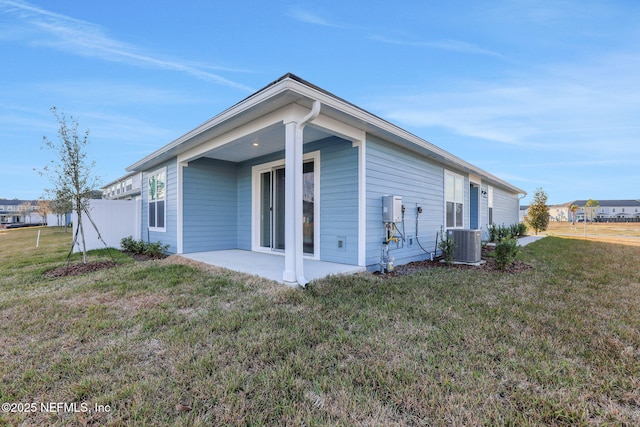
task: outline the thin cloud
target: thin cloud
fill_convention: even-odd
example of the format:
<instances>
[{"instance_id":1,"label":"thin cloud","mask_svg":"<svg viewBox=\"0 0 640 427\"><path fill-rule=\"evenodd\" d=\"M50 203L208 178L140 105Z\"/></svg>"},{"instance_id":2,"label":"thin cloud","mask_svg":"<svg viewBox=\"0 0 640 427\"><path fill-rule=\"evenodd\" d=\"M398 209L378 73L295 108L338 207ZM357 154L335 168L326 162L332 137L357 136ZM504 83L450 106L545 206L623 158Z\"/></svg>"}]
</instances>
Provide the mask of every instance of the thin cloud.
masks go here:
<instances>
[{"instance_id":1,"label":"thin cloud","mask_svg":"<svg viewBox=\"0 0 640 427\"><path fill-rule=\"evenodd\" d=\"M247 92L253 92L252 88L207 71L188 63L170 59L162 59L150 54L139 51L136 47L109 37L100 26L40 8L21 1L9 0L0 0L0 8L4 9L6 13L15 15L23 22L29 25L36 32L22 33L22 37L29 37L31 45L48 47L78 55L98 58L108 61L125 63L138 66L151 66L157 68L175 71L187 74L202 80Z\"/></svg>"},{"instance_id":2,"label":"thin cloud","mask_svg":"<svg viewBox=\"0 0 640 427\"><path fill-rule=\"evenodd\" d=\"M468 54L485 55L498 57L502 57L504 56L494 51L484 49L476 45L462 41L454 40L428 41L412 41L395 39L379 35L375 35L370 37L371 40L388 44L392 44L404 46L436 49L449 51Z\"/></svg>"},{"instance_id":3,"label":"thin cloud","mask_svg":"<svg viewBox=\"0 0 640 427\"><path fill-rule=\"evenodd\" d=\"M589 64L572 65L566 64L532 67L531 71L524 71L506 81L478 82L447 82L444 86L455 89L442 91L437 89L416 93L378 97L373 109L382 115L400 123L421 128L434 127L446 128L461 136L478 138L510 145L566 151L586 149L601 153L604 158L621 153L637 152L637 119L640 109L635 89L640 83L640 79L634 69L639 60L628 55L612 54L594 60Z\"/></svg>"},{"instance_id":4,"label":"thin cloud","mask_svg":"<svg viewBox=\"0 0 640 427\"><path fill-rule=\"evenodd\" d=\"M316 14L306 10L296 8L289 11L289 16L301 22L316 25L330 27L339 28L343 26L331 22L323 18Z\"/></svg>"}]
</instances>

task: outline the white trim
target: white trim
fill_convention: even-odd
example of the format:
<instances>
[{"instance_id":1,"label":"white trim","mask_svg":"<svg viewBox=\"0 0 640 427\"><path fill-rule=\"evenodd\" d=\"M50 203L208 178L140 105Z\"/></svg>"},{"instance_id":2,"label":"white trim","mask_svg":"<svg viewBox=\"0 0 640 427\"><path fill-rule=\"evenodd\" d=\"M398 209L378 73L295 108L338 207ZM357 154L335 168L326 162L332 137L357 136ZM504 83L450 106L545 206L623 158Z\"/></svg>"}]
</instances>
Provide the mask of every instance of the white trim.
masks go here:
<instances>
[{"instance_id":1,"label":"white trim","mask_svg":"<svg viewBox=\"0 0 640 427\"><path fill-rule=\"evenodd\" d=\"M252 166L251 182L251 210L252 214L251 225L251 233L252 251L272 253L284 256L284 252L274 251L269 248L260 245L260 174L285 165L285 160L283 158L278 160ZM320 149L303 155L303 162L314 160L314 255L304 254L304 258L320 260L320 177L321 171L320 162L321 160Z\"/></svg>"},{"instance_id":2,"label":"white trim","mask_svg":"<svg viewBox=\"0 0 640 427\"><path fill-rule=\"evenodd\" d=\"M358 147L358 230L358 266L366 267L366 181L366 135L363 135L362 139L356 141L352 141L352 147Z\"/></svg>"},{"instance_id":3,"label":"white trim","mask_svg":"<svg viewBox=\"0 0 640 427\"><path fill-rule=\"evenodd\" d=\"M207 140L193 148L182 153L177 156L179 162L191 161L203 156L208 152L212 150L223 146L236 140L278 123L282 124L286 118L299 113L303 108L294 104L279 109L243 125L223 134Z\"/></svg>"},{"instance_id":4,"label":"white trim","mask_svg":"<svg viewBox=\"0 0 640 427\"><path fill-rule=\"evenodd\" d=\"M186 151L190 151L197 157L196 151L181 149L180 145L186 142L192 143L201 138L206 141L204 134L229 121L240 120L254 121L248 113L252 108L268 104L268 100L291 95L293 104L298 100L294 98L303 98L320 101L323 105L346 115L358 128L366 126L368 133L376 135L392 143L406 146L410 149L427 150L432 157L444 164L452 166L481 176L513 193L527 193L522 190L422 139L401 128L331 94L308 85L292 77L286 77L262 89L226 110L184 135L128 167L127 172L145 168L145 164L163 161L165 156L170 156L171 151L176 149L179 161L188 160L184 155ZM234 129L244 128L240 122ZM318 122L319 118L313 120L314 124ZM268 112L263 118L272 115Z\"/></svg>"},{"instance_id":5,"label":"white trim","mask_svg":"<svg viewBox=\"0 0 640 427\"><path fill-rule=\"evenodd\" d=\"M465 186L468 185L466 181L464 176L458 173L445 169L444 168L443 179L443 197L444 202L443 209L443 223L445 229L465 229L465 213L468 209L469 201L465 198L465 194L468 194L465 190ZM455 223L452 227L447 226L447 196L446 177L448 174L454 178L454 192L455 190L455 179L459 177L462 181L462 202L463 206L462 221L462 226L456 226ZM455 213L455 205L456 201L454 199L454 215ZM457 215L454 219L454 223L457 222Z\"/></svg>"},{"instance_id":6,"label":"white trim","mask_svg":"<svg viewBox=\"0 0 640 427\"><path fill-rule=\"evenodd\" d=\"M168 178L167 168L168 167L164 166L153 171L147 174L146 179L146 188L147 210L147 227L149 231L158 232L166 232L167 222L167 203L168 199L167 194L168 188L167 184ZM164 227L151 227L149 223L149 206L150 202L149 193L149 178L160 173L164 173L164 190L163 219ZM156 223L157 221L157 212L156 214Z\"/></svg>"},{"instance_id":7,"label":"white trim","mask_svg":"<svg viewBox=\"0 0 640 427\"><path fill-rule=\"evenodd\" d=\"M178 162L177 165L177 253L181 255L184 251L184 238L183 231L184 219L183 215L184 191L184 173L183 168L188 167L188 163L184 162Z\"/></svg>"}]
</instances>

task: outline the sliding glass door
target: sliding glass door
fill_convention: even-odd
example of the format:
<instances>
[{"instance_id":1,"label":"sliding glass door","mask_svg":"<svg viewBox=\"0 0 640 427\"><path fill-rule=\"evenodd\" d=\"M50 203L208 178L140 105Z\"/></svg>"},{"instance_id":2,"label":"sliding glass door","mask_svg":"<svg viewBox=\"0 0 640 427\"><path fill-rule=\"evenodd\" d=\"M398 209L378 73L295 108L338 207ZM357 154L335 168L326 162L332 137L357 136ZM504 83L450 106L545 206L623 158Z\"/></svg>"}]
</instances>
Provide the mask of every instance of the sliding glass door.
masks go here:
<instances>
[{"instance_id":1,"label":"sliding glass door","mask_svg":"<svg viewBox=\"0 0 640 427\"><path fill-rule=\"evenodd\" d=\"M259 184L260 211L259 238L261 247L282 252L285 248L285 171L284 166L277 166L260 173ZM315 192L314 167L314 161L308 161L303 164L303 238L304 254L314 254L314 213L315 203L314 196Z\"/></svg>"}]
</instances>

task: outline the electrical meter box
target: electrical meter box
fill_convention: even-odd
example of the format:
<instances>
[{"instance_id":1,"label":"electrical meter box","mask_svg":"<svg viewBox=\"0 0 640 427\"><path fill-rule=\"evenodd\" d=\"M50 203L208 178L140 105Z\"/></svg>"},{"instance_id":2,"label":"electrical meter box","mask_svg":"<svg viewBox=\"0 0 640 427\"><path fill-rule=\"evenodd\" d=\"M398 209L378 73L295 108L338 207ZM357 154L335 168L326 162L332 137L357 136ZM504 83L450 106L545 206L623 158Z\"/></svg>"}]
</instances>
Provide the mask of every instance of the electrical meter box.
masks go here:
<instances>
[{"instance_id":1,"label":"electrical meter box","mask_svg":"<svg viewBox=\"0 0 640 427\"><path fill-rule=\"evenodd\" d=\"M402 200L401 196L392 195L394 196L383 196L382 211L382 217L383 222L388 223L397 223L402 222Z\"/></svg>"}]
</instances>

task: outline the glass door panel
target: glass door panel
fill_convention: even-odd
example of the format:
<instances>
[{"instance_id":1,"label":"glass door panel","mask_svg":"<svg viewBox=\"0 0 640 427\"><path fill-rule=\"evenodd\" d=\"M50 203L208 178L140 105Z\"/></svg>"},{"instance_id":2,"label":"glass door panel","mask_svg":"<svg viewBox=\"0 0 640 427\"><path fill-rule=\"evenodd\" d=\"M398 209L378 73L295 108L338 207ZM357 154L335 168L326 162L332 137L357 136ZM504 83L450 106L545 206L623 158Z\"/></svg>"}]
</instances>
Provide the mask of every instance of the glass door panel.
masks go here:
<instances>
[{"instance_id":1,"label":"glass door panel","mask_svg":"<svg viewBox=\"0 0 640 427\"><path fill-rule=\"evenodd\" d=\"M314 254L314 198L314 162L308 162L303 164L303 251L307 254Z\"/></svg>"},{"instance_id":2,"label":"glass door panel","mask_svg":"<svg viewBox=\"0 0 640 427\"><path fill-rule=\"evenodd\" d=\"M273 249L281 250L285 250L285 168L279 168L274 171L274 195L273 199L274 211L274 239Z\"/></svg>"},{"instance_id":3,"label":"glass door panel","mask_svg":"<svg viewBox=\"0 0 640 427\"><path fill-rule=\"evenodd\" d=\"M271 183L272 177L271 178L272 172L265 172L260 174L260 246L271 248L272 216L272 187Z\"/></svg>"},{"instance_id":4,"label":"glass door panel","mask_svg":"<svg viewBox=\"0 0 640 427\"><path fill-rule=\"evenodd\" d=\"M261 247L281 251L285 249L285 168L280 166L260 174L260 221L259 238ZM314 162L305 162L303 166L303 248L304 254L314 254L314 209L315 205L314 194L315 185L314 166Z\"/></svg>"}]
</instances>

